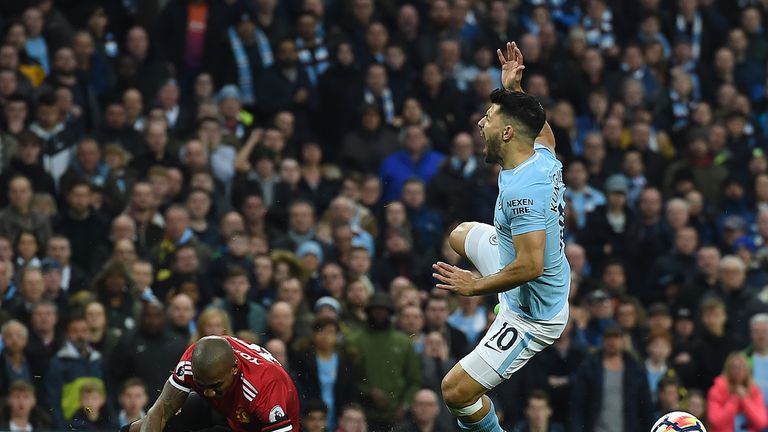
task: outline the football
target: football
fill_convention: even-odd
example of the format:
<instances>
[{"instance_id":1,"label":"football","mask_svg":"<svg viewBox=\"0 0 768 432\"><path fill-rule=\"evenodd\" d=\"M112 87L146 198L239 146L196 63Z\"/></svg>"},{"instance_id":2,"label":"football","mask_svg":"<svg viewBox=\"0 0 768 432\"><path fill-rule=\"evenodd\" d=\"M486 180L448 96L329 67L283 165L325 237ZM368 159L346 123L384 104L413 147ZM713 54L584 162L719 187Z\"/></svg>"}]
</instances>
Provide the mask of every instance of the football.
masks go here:
<instances>
[{"instance_id":1,"label":"football","mask_svg":"<svg viewBox=\"0 0 768 432\"><path fill-rule=\"evenodd\" d=\"M664 415L656 421L651 430L651 432L707 432L702 422L693 415L686 412L676 411Z\"/></svg>"}]
</instances>

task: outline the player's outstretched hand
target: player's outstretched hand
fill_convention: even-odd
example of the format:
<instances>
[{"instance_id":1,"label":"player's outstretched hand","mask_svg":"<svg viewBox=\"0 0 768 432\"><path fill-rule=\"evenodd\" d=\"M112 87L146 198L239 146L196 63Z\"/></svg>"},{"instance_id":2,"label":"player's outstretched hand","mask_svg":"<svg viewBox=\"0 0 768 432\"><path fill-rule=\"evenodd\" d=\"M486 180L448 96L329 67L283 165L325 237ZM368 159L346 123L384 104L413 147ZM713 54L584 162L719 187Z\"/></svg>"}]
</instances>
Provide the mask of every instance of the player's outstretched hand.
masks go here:
<instances>
[{"instance_id":1,"label":"player's outstretched hand","mask_svg":"<svg viewBox=\"0 0 768 432\"><path fill-rule=\"evenodd\" d=\"M436 288L447 290L463 296L470 296L474 295L475 279L472 272L441 262L432 265L435 272L431 276L443 283L436 284Z\"/></svg>"},{"instance_id":2,"label":"player's outstretched hand","mask_svg":"<svg viewBox=\"0 0 768 432\"><path fill-rule=\"evenodd\" d=\"M520 51L515 42L507 42L506 47L506 56L501 49L497 49L497 54L502 68L501 75L502 83L505 89L515 91L522 91L521 83L524 69L523 58L522 52Z\"/></svg>"}]
</instances>

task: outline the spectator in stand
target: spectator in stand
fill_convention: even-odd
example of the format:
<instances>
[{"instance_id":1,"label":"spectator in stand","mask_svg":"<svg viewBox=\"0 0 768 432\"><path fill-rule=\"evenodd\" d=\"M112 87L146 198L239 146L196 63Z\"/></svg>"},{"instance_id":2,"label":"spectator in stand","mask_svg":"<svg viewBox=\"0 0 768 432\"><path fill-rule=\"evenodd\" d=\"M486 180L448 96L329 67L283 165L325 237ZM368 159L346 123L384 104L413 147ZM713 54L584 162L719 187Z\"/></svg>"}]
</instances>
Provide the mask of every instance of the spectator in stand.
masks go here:
<instances>
[{"instance_id":1,"label":"spectator in stand","mask_svg":"<svg viewBox=\"0 0 768 432\"><path fill-rule=\"evenodd\" d=\"M94 282L94 287L99 300L107 309L108 324L110 328L115 328L124 331L132 330L135 326L139 314L140 304L135 300L133 295L134 285L126 266L120 263L112 261L106 264L101 274L97 276Z\"/></svg>"},{"instance_id":2,"label":"spectator in stand","mask_svg":"<svg viewBox=\"0 0 768 432\"><path fill-rule=\"evenodd\" d=\"M583 244L595 272L603 266L609 257L622 259L628 250L626 241L629 226L633 218L633 215L627 204L627 196L628 192L627 179L622 175L616 174L609 177L605 182L606 200L605 205L595 208L591 213L587 215L585 228L581 233L578 240Z\"/></svg>"},{"instance_id":3,"label":"spectator in stand","mask_svg":"<svg viewBox=\"0 0 768 432\"><path fill-rule=\"evenodd\" d=\"M381 164L380 175L384 189L382 199L388 202L400 196L405 181L412 176L420 178L425 182L429 182L437 172L440 163L445 156L440 153L429 149L429 143L427 137L421 129L415 126L407 128L402 141L403 149L385 158Z\"/></svg>"},{"instance_id":4,"label":"spectator in stand","mask_svg":"<svg viewBox=\"0 0 768 432\"><path fill-rule=\"evenodd\" d=\"M119 410L117 424L121 427L129 424L146 416L144 409L147 405L149 400L146 388L143 382L137 378L129 378L121 385L118 399L120 411Z\"/></svg>"},{"instance_id":5,"label":"spectator in stand","mask_svg":"<svg viewBox=\"0 0 768 432\"><path fill-rule=\"evenodd\" d=\"M405 413L404 406L409 405L421 381L421 369L418 363L418 358L407 337L391 328L390 317L395 311L393 302L387 294L376 293L369 302L366 309L368 316L368 328L349 341L351 348L359 358L357 366L360 373L357 384L358 389L363 395L367 409L367 417L371 419L372 424L378 423L384 427L403 420ZM397 351L390 349L394 346L400 347Z\"/></svg>"},{"instance_id":6,"label":"spectator in stand","mask_svg":"<svg viewBox=\"0 0 768 432\"><path fill-rule=\"evenodd\" d=\"M311 347L292 356L291 370L295 371L298 380L297 387L301 389L303 400L321 399L327 408L327 430L335 430L337 413L341 412L344 406L356 399L356 392L355 385L356 379L353 366L348 356L338 344L337 340L340 329L338 321L331 318L318 318L313 323Z\"/></svg>"},{"instance_id":7,"label":"spectator in stand","mask_svg":"<svg viewBox=\"0 0 768 432\"><path fill-rule=\"evenodd\" d=\"M5 420L1 425L3 429L12 430L23 430L46 429L50 428L52 423L49 415L38 403L34 387L23 381L15 381L9 385L7 401L7 407L3 418L8 420L6 424Z\"/></svg>"},{"instance_id":8,"label":"spectator in stand","mask_svg":"<svg viewBox=\"0 0 768 432\"><path fill-rule=\"evenodd\" d=\"M3 168L0 178L0 191L9 191L8 187L11 180L18 175L24 175L32 184L33 190L38 193L46 192L56 197L56 187L53 179L44 166L41 161L41 156L43 149L43 143L37 136L27 131L23 131L17 136L18 146L18 152L11 158L8 166ZM0 195L0 203L4 208L9 202L9 197L6 192Z\"/></svg>"},{"instance_id":9,"label":"spectator in stand","mask_svg":"<svg viewBox=\"0 0 768 432\"><path fill-rule=\"evenodd\" d=\"M526 368L526 372L523 376L523 388L544 390L548 396L548 404L552 410L551 421L563 424L568 420L570 394L572 390L574 375L587 354L585 347L573 340L572 336L574 325L572 321L567 326L560 338L552 345L533 358L531 367Z\"/></svg>"},{"instance_id":10,"label":"spectator in stand","mask_svg":"<svg viewBox=\"0 0 768 432\"><path fill-rule=\"evenodd\" d=\"M517 432L531 432L535 431L542 432L560 432L564 431L564 426L556 422L550 421L553 414L552 408L549 403L549 399L546 393L534 390L529 396L525 413L526 420L519 422L512 431Z\"/></svg>"},{"instance_id":11,"label":"spectator in stand","mask_svg":"<svg viewBox=\"0 0 768 432\"><path fill-rule=\"evenodd\" d=\"M659 383L656 396L657 402L657 409L654 417L659 418L665 414L683 409L682 400L682 396L686 390L680 386L678 380L674 377L663 378Z\"/></svg>"},{"instance_id":12,"label":"spectator in stand","mask_svg":"<svg viewBox=\"0 0 768 432\"><path fill-rule=\"evenodd\" d=\"M301 423L302 429L308 432L322 432L326 431L327 417L327 409L322 401L317 399L310 400L303 404L302 409L302 419Z\"/></svg>"},{"instance_id":13,"label":"spectator in stand","mask_svg":"<svg viewBox=\"0 0 768 432\"><path fill-rule=\"evenodd\" d=\"M18 293L6 307L13 317L25 323L30 321L31 310L36 303L44 300L45 284L42 272L39 267L30 266L21 270L20 274L18 275L19 287Z\"/></svg>"},{"instance_id":14,"label":"spectator in stand","mask_svg":"<svg viewBox=\"0 0 768 432\"><path fill-rule=\"evenodd\" d=\"M88 281L84 271L72 263L72 251L71 244L68 238L62 235L53 235L49 240L46 249L46 255L56 260L61 267L61 289L66 292L71 294L86 289L88 285Z\"/></svg>"},{"instance_id":15,"label":"spectator in stand","mask_svg":"<svg viewBox=\"0 0 768 432\"><path fill-rule=\"evenodd\" d=\"M106 390L103 383L89 382L82 385L79 391L79 408L73 415L70 426L73 430L107 429L115 426L109 419L106 394Z\"/></svg>"},{"instance_id":16,"label":"spectator in stand","mask_svg":"<svg viewBox=\"0 0 768 432\"><path fill-rule=\"evenodd\" d=\"M51 225L50 220L43 215L34 211L31 207L33 195L32 183L28 178L21 175L17 175L8 181L7 196L10 204L0 211L0 234L15 239L22 230L33 232L43 245L51 235Z\"/></svg>"},{"instance_id":17,"label":"spectator in stand","mask_svg":"<svg viewBox=\"0 0 768 432\"><path fill-rule=\"evenodd\" d=\"M623 431L645 431L653 422L653 408L647 380L641 365L624 349L625 342L622 330L618 326L607 327L603 335L603 347L599 352L586 358L577 371L573 379L570 409L570 429L576 431L600 431L611 430L611 425L620 422L624 422Z\"/></svg>"},{"instance_id":18,"label":"spectator in stand","mask_svg":"<svg viewBox=\"0 0 768 432\"><path fill-rule=\"evenodd\" d=\"M51 361L46 377L46 390L48 401L54 420L54 425L59 428L67 427L80 404L80 388L87 383L96 383L103 386L103 364L101 354L89 347L90 334L84 316L72 315L66 327L66 340L62 348Z\"/></svg>"},{"instance_id":19,"label":"spectator in stand","mask_svg":"<svg viewBox=\"0 0 768 432\"><path fill-rule=\"evenodd\" d=\"M204 337L209 336L216 336L233 335L229 318L225 311L217 308L209 308L204 311L198 316L196 326L196 331L192 338L191 342L195 342Z\"/></svg>"},{"instance_id":20,"label":"spectator in stand","mask_svg":"<svg viewBox=\"0 0 768 432\"><path fill-rule=\"evenodd\" d=\"M24 324L15 320L11 320L2 326L3 349L0 353L0 368L2 368L0 375L2 378L0 389L0 394L8 396L9 392L9 385L14 382L21 381L30 384L39 384L39 379L41 371L34 369L36 365L32 362L30 362L28 357L25 353L28 341L28 331Z\"/></svg>"},{"instance_id":21,"label":"spectator in stand","mask_svg":"<svg viewBox=\"0 0 768 432\"><path fill-rule=\"evenodd\" d=\"M745 285L746 275L746 266L742 260L732 255L727 255L721 259L718 271L718 278L720 282L720 289L712 291L705 295L719 298L725 303L729 318L730 331L738 335L743 339L747 337L750 317L768 311L768 305L757 299Z\"/></svg>"},{"instance_id":22,"label":"spectator in stand","mask_svg":"<svg viewBox=\"0 0 768 432\"><path fill-rule=\"evenodd\" d=\"M696 377L695 381L686 384L702 390L710 387L719 373L729 353L743 348L745 343L738 333L726 333L728 318L725 304L717 298L711 298L703 301L699 308L701 312L701 328L697 340L692 349L692 356L695 363Z\"/></svg>"},{"instance_id":23,"label":"spectator in stand","mask_svg":"<svg viewBox=\"0 0 768 432\"><path fill-rule=\"evenodd\" d=\"M168 301L167 314L169 328L172 333L176 333L184 341L190 340L195 329L195 324L194 320L196 313L195 305L193 300L188 294L180 293L174 296Z\"/></svg>"},{"instance_id":24,"label":"spectator in stand","mask_svg":"<svg viewBox=\"0 0 768 432\"><path fill-rule=\"evenodd\" d=\"M85 317L90 333L90 346L101 353L107 363L109 361L118 342L121 334L120 330L108 327L105 307L97 301L92 301L85 305L83 309Z\"/></svg>"},{"instance_id":25,"label":"spectator in stand","mask_svg":"<svg viewBox=\"0 0 768 432\"><path fill-rule=\"evenodd\" d=\"M304 69L299 67L299 61L295 41L288 39L284 39L275 45L275 63L264 71L259 83L257 95L262 102L262 109L267 117L271 117L279 111L286 109L291 111L296 117L297 127L301 130L309 126L309 115L314 109L316 95L315 94L309 77Z\"/></svg>"},{"instance_id":26,"label":"spectator in stand","mask_svg":"<svg viewBox=\"0 0 768 432\"><path fill-rule=\"evenodd\" d=\"M187 340L182 339L168 329L164 310L161 303L149 302L143 305L139 325L136 331L123 335L114 350L120 355L120 360L112 362L110 366L111 382L117 385L131 377L138 377L145 383L151 396L150 403L154 402L154 395L159 394L166 380L167 371L174 367L173 362L182 355L187 345Z\"/></svg>"},{"instance_id":27,"label":"spectator in stand","mask_svg":"<svg viewBox=\"0 0 768 432\"><path fill-rule=\"evenodd\" d=\"M90 204L92 186L84 179L74 179L69 182L66 194L67 200L67 210L61 212L54 222L54 231L58 234L62 235L69 239L72 249L73 262L89 274L93 274L98 271L94 262L98 261L95 254L104 243L107 235L109 224L103 215L93 210Z\"/></svg>"},{"instance_id":28,"label":"spectator in stand","mask_svg":"<svg viewBox=\"0 0 768 432\"><path fill-rule=\"evenodd\" d=\"M438 394L433 391L428 389L420 389L414 396L414 400L408 416L406 420L394 429L397 432L433 432L454 430L454 427L443 422L438 418L439 410Z\"/></svg>"},{"instance_id":29,"label":"spectator in stand","mask_svg":"<svg viewBox=\"0 0 768 432\"><path fill-rule=\"evenodd\" d=\"M225 297L213 306L222 309L229 315L233 330L236 333L245 330L250 331L259 336L263 335L266 329L266 311L262 306L255 302L249 300L249 291L253 289L249 280L249 273L244 268L231 266L224 277L223 286Z\"/></svg>"},{"instance_id":30,"label":"spectator in stand","mask_svg":"<svg viewBox=\"0 0 768 432\"><path fill-rule=\"evenodd\" d=\"M435 331L439 332L444 336L449 348L451 356L456 359L463 358L470 350L466 336L459 330L448 323L449 312L449 306L446 298L439 296L431 296L426 301L424 314L426 327L427 331Z\"/></svg>"},{"instance_id":31,"label":"spectator in stand","mask_svg":"<svg viewBox=\"0 0 768 432\"><path fill-rule=\"evenodd\" d=\"M768 414L762 394L758 386L753 383L751 376L751 368L747 358L743 353L731 353L726 360L722 374L716 378L714 384L709 390L707 396L707 418L709 430L718 431L740 430L759 431L765 428L768 424Z\"/></svg>"},{"instance_id":32,"label":"spectator in stand","mask_svg":"<svg viewBox=\"0 0 768 432\"><path fill-rule=\"evenodd\" d=\"M357 404L351 404L343 408L341 415L339 417L339 426L336 432L368 432L368 422L363 408Z\"/></svg>"},{"instance_id":33,"label":"spectator in stand","mask_svg":"<svg viewBox=\"0 0 768 432\"><path fill-rule=\"evenodd\" d=\"M342 168L355 171L368 172L375 171L383 158L397 151L397 135L384 125L381 113L375 105L367 104L360 107L360 120L354 131L350 132L343 138L340 150L339 160Z\"/></svg>"}]
</instances>

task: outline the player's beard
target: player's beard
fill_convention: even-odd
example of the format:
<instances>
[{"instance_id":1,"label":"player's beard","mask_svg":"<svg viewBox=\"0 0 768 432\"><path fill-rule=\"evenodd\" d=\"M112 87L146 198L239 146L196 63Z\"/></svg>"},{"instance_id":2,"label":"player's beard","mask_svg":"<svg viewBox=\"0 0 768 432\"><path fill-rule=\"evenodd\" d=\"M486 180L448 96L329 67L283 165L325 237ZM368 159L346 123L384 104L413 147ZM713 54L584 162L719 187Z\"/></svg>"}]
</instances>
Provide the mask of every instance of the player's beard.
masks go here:
<instances>
[{"instance_id":1,"label":"player's beard","mask_svg":"<svg viewBox=\"0 0 768 432\"><path fill-rule=\"evenodd\" d=\"M501 158L500 154L501 150L501 141L500 137L495 136L491 135L486 135L486 153L485 160L487 164L501 163Z\"/></svg>"},{"instance_id":2,"label":"player's beard","mask_svg":"<svg viewBox=\"0 0 768 432\"><path fill-rule=\"evenodd\" d=\"M390 327L391 323L389 319L386 319L382 321L377 321L370 313L367 318L367 323L369 328L374 331L382 331L386 330Z\"/></svg>"}]
</instances>

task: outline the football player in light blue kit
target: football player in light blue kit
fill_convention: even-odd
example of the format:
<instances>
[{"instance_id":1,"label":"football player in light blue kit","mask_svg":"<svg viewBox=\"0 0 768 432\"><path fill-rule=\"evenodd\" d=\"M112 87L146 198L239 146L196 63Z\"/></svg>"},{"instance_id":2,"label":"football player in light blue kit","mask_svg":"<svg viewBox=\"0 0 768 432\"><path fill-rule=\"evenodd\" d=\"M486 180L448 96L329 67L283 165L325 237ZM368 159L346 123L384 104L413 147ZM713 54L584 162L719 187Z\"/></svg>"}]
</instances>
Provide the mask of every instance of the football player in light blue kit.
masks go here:
<instances>
[{"instance_id":1,"label":"football player in light blue kit","mask_svg":"<svg viewBox=\"0 0 768 432\"><path fill-rule=\"evenodd\" d=\"M451 412L457 417L462 431L502 432L492 403L485 393L507 379L534 355L553 343L560 336L568 320L568 297L570 282L570 268L565 258L563 237L564 221L564 185L562 179L562 166L555 156L555 142L543 108L536 99L523 93L521 88L523 57L515 43L507 43L506 56L499 50L504 90L498 89L491 94L492 105L478 124L486 143L486 162L500 164L499 190L494 217L494 226L471 222L463 223L451 233L449 240L453 250L472 261L483 277L475 277L471 272L440 262L434 265L434 277L440 282L437 287L465 296L484 295L498 293L500 306L498 316L477 347L448 373L442 383L443 397Z\"/></svg>"}]
</instances>

